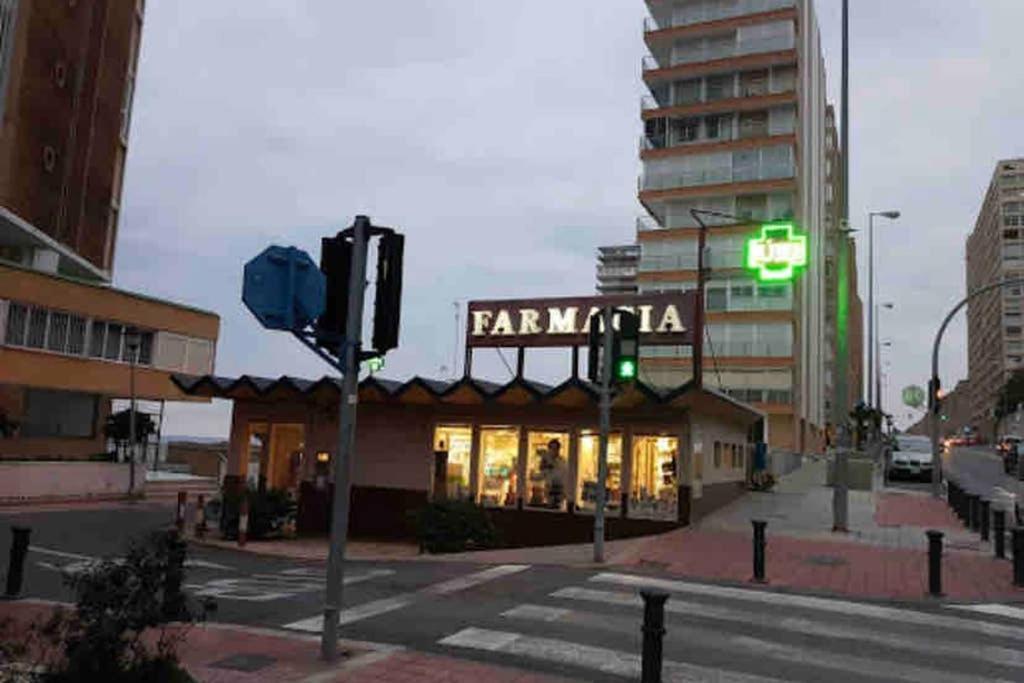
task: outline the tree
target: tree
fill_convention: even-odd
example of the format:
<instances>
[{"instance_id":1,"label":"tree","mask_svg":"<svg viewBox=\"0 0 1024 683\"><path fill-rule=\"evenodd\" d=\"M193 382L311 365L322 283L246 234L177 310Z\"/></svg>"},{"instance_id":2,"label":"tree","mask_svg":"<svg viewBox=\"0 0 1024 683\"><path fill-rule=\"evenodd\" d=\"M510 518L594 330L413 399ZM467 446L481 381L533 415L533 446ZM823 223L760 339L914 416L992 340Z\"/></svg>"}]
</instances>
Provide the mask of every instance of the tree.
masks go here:
<instances>
[{"instance_id":1,"label":"tree","mask_svg":"<svg viewBox=\"0 0 1024 683\"><path fill-rule=\"evenodd\" d=\"M104 428L104 436L113 441L118 452L124 452L130 441L131 411L128 409L109 415ZM148 414L135 410L135 444L146 444L150 436L156 433L157 429L155 420Z\"/></svg>"}]
</instances>

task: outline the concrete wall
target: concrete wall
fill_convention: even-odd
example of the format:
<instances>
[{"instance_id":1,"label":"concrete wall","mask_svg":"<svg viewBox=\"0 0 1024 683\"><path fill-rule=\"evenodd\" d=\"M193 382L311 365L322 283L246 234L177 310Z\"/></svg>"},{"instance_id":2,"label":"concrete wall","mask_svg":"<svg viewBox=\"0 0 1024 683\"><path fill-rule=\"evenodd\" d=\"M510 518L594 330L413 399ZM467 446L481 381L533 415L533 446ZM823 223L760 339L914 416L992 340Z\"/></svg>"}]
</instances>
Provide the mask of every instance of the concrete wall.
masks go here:
<instances>
[{"instance_id":1,"label":"concrete wall","mask_svg":"<svg viewBox=\"0 0 1024 683\"><path fill-rule=\"evenodd\" d=\"M128 492L130 475L129 464L92 462L0 462L0 502L14 502L26 500L50 500L125 496Z\"/></svg>"}]
</instances>

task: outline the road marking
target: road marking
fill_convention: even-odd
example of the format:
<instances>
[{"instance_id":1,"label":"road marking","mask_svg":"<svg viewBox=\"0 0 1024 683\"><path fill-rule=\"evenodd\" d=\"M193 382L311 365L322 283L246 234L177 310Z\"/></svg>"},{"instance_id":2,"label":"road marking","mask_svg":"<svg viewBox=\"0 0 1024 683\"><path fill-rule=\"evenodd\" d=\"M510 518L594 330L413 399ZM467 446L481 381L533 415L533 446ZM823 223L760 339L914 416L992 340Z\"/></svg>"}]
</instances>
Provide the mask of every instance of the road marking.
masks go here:
<instances>
[{"instance_id":1,"label":"road marking","mask_svg":"<svg viewBox=\"0 0 1024 683\"><path fill-rule=\"evenodd\" d=\"M483 583L526 570L531 565L500 565L491 568L431 585L417 591L405 593L344 609L339 612L339 623L343 625L403 608L426 596L446 595L470 588ZM323 629L323 615L319 615L286 624L282 628L304 631L319 632Z\"/></svg>"},{"instance_id":2,"label":"road marking","mask_svg":"<svg viewBox=\"0 0 1024 683\"><path fill-rule=\"evenodd\" d=\"M666 602L665 608L667 613L696 618L711 619L786 631L803 635L873 643L878 645L927 654L941 654L961 658L972 659L1014 667L1024 667L1024 653L1014 649L995 646L966 645L956 641L945 641L932 638L910 636L896 633L887 633L878 629L843 625L829 621L808 619L800 617L780 617L776 614L759 612L701 603L673 600ZM640 596L632 593L610 592L570 586L554 592L550 596L557 598L593 602L609 605L642 608L643 603ZM513 614L505 613L501 615L532 619L530 610ZM560 610L568 614L541 620L551 621L568 619L572 610Z\"/></svg>"},{"instance_id":3,"label":"road marking","mask_svg":"<svg viewBox=\"0 0 1024 683\"><path fill-rule=\"evenodd\" d=\"M290 574L260 574L235 578L214 579L201 584L189 584L196 596L253 602L266 602L294 596L301 593L319 591L324 588L325 584L322 570L319 577ZM343 585L351 585L394 574L395 570L385 569L373 569L360 574L349 574L344 577Z\"/></svg>"},{"instance_id":4,"label":"road marking","mask_svg":"<svg viewBox=\"0 0 1024 683\"><path fill-rule=\"evenodd\" d=\"M183 566L188 567L222 570L227 571L234 571L233 567L228 566L205 560L199 559L186 559Z\"/></svg>"},{"instance_id":5,"label":"road marking","mask_svg":"<svg viewBox=\"0 0 1024 683\"><path fill-rule=\"evenodd\" d=\"M641 674L640 656L631 653L555 639L535 637L513 632L499 631L470 627L439 640L441 645L521 656L531 659L568 665L637 680ZM663 676L665 681L695 683L779 683L779 679L770 678L719 669L715 669L666 660L663 664Z\"/></svg>"},{"instance_id":6,"label":"road marking","mask_svg":"<svg viewBox=\"0 0 1024 683\"><path fill-rule=\"evenodd\" d=\"M45 548L38 546L30 545L28 548L29 551L63 558L96 562L100 560L100 558L79 554Z\"/></svg>"},{"instance_id":7,"label":"road marking","mask_svg":"<svg viewBox=\"0 0 1024 683\"><path fill-rule=\"evenodd\" d=\"M830 599L787 593L778 593L648 577L614 573L602 573L590 578L590 581L608 583L638 588L647 587L658 588L672 592L685 593L753 602L778 606L803 608L847 615L855 615L916 625L963 630L999 637L1024 640L1024 628L989 622L948 616L927 612L908 610L838 599Z\"/></svg>"},{"instance_id":8,"label":"road marking","mask_svg":"<svg viewBox=\"0 0 1024 683\"><path fill-rule=\"evenodd\" d=\"M1000 604L976 604L974 605L946 605L946 608L970 611L985 614L1005 617L1020 620L1024 620L1024 608L1016 607Z\"/></svg>"}]
</instances>

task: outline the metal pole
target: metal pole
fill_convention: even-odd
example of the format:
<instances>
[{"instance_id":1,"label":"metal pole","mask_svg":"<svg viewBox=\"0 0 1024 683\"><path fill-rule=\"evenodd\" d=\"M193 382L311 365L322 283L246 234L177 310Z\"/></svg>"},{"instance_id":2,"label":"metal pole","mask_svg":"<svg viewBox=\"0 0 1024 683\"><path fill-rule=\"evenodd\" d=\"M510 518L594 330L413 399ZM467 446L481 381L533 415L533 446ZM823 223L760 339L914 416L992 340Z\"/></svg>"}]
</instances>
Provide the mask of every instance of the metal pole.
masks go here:
<instances>
[{"instance_id":1,"label":"metal pole","mask_svg":"<svg viewBox=\"0 0 1024 683\"><path fill-rule=\"evenodd\" d=\"M875 360L874 349L876 342L874 328L874 271L873 226L874 213L869 213L868 256L868 348L867 379L868 407L876 407L876 398L874 394L873 384Z\"/></svg>"},{"instance_id":2,"label":"metal pole","mask_svg":"<svg viewBox=\"0 0 1024 683\"><path fill-rule=\"evenodd\" d=\"M159 471L159 461L161 453L162 439L162 432L164 417L165 405L166 401L162 399L160 402L160 407L159 420L157 434L157 438L156 453L154 457L154 471Z\"/></svg>"},{"instance_id":3,"label":"metal pole","mask_svg":"<svg viewBox=\"0 0 1024 683\"><path fill-rule=\"evenodd\" d=\"M344 373L342 391L339 400L339 432L337 454L334 465L334 493L333 497L321 653L323 660L332 661L337 658L338 615L342 605L343 567L348 528L351 470L354 453L357 402L358 398L358 357L361 341L368 241L370 221L366 216L356 216L353 226L353 245L345 339L341 353L344 359Z\"/></svg>"},{"instance_id":4,"label":"metal pole","mask_svg":"<svg viewBox=\"0 0 1024 683\"><path fill-rule=\"evenodd\" d=\"M696 209L691 209L690 213L698 223L697 283L694 316L693 366L693 376L694 384L699 390L703 385L703 353L705 317L705 282L706 276L704 259L706 244L707 227Z\"/></svg>"},{"instance_id":5,"label":"metal pole","mask_svg":"<svg viewBox=\"0 0 1024 683\"><path fill-rule=\"evenodd\" d=\"M604 563L605 517L608 444L610 427L612 357L612 352L614 332L613 327L613 308L609 306L602 310L603 337L601 367L600 408L600 420L597 497L594 519L594 538L593 559L594 563Z\"/></svg>"},{"instance_id":6,"label":"metal pole","mask_svg":"<svg viewBox=\"0 0 1024 683\"><path fill-rule=\"evenodd\" d=\"M136 473L135 468L136 452L136 407L135 384L135 363L137 348L129 348L130 372L130 401L129 450L130 477L129 488L129 495L134 495L136 487Z\"/></svg>"},{"instance_id":7,"label":"metal pole","mask_svg":"<svg viewBox=\"0 0 1024 683\"><path fill-rule=\"evenodd\" d=\"M875 389L874 394L876 407L881 414L883 406L881 391L881 383L882 365L880 324L879 305L876 304L874 312L875 318Z\"/></svg>"},{"instance_id":8,"label":"metal pole","mask_svg":"<svg viewBox=\"0 0 1024 683\"><path fill-rule=\"evenodd\" d=\"M932 353L930 393L936 391L939 384L938 363L940 346L945 331L955 314L971 300L976 297L987 292L1004 287L1024 285L1024 278L1016 278L994 282L979 288L966 296L949 312L941 324L934 340ZM936 498L941 497L941 452L939 444L939 422L941 411L941 400L936 396L930 396L930 403L932 412L930 421L933 459L932 478L932 495Z\"/></svg>"}]
</instances>

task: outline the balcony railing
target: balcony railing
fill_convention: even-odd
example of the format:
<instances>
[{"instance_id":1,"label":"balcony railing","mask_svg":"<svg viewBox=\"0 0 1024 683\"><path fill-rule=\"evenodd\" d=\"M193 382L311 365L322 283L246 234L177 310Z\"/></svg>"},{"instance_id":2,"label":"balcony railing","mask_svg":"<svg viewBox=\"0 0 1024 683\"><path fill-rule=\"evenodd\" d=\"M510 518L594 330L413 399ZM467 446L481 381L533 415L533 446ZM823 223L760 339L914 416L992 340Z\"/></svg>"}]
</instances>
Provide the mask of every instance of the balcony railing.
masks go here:
<instances>
[{"instance_id":1,"label":"balcony railing","mask_svg":"<svg viewBox=\"0 0 1024 683\"><path fill-rule=\"evenodd\" d=\"M645 174L640 177L639 186L641 191L661 190L738 182L745 182L791 178L795 176L795 165L791 162L785 164L769 165L746 169L721 168L650 175Z\"/></svg>"},{"instance_id":2,"label":"balcony railing","mask_svg":"<svg viewBox=\"0 0 1024 683\"><path fill-rule=\"evenodd\" d=\"M636 222L636 229L638 232L658 230L663 229L663 227L656 219L649 215L642 215L637 217Z\"/></svg>"},{"instance_id":3,"label":"balcony railing","mask_svg":"<svg viewBox=\"0 0 1024 683\"><path fill-rule=\"evenodd\" d=\"M647 32L732 18L745 15L766 12L795 7L795 0L739 0L729 3L711 2L695 3L675 8L671 17L666 17L664 21L659 22L652 17L645 17L643 29Z\"/></svg>"},{"instance_id":4,"label":"balcony railing","mask_svg":"<svg viewBox=\"0 0 1024 683\"><path fill-rule=\"evenodd\" d=\"M719 126L719 135L715 137L677 138L670 136L655 136L641 135L639 141L639 151L681 147L692 145L730 141L738 138L732 128L731 121L726 125Z\"/></svg>"},{"instance_id":5,"label":"balcony railing","mask_svg":"<svg viewBox=\"0 0 1024 683\"><path fill-rule=\"evenodd\" d=\"M712 45L703 44L684 51L678 49L673 52L671 66L704 62L759 53L763 53L794 49L795 45L795 37L787 35L730 44Z\"/></svg>"}]
</instances>

